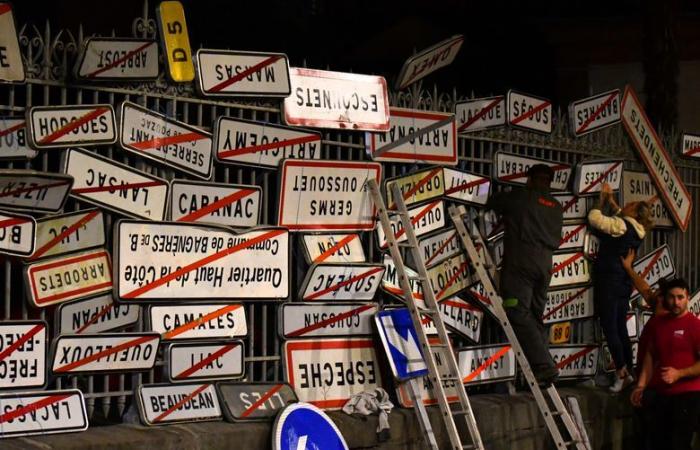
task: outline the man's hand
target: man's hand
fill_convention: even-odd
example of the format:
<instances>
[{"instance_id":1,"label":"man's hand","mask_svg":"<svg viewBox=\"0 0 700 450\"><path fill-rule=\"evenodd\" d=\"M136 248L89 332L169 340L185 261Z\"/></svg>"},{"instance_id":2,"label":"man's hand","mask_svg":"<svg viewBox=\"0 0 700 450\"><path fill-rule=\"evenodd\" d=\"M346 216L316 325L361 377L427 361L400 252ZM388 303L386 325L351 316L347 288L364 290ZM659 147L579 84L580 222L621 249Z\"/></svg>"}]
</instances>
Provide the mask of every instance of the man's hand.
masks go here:
<instances>
[{"instance_id":1,"label":"man's hand","mask_svg":"<svg viewBox=\"0 0 700 450\"><path fill-rule=\"evenodd\" d=\"M644 389L643 387L637 386L632 392L630 399L631 400L631 404L636 407L641 407L642 405L642 401Z\"/></svg>"},{"instance_id":2,"label":"man's hand","mask_svg":"<svg viewBox=\"0 0 700 450\"><path fill-rule=\"evenodd\" d=\"M601 194L605 196L611 196L613 193L613 191L610 185L606 182L604 182L601 187Z\"/></svg>"},{"instance_id":3,"label":"man's hand","mask_svg":"<svg viewBox=\"0 0 700 450\"><path fill-rule=\"evenodd\" d=\"M661 367L661 377L664 382L668 384L672 384L681 378L681 373L679 370L672 367Z\"/></svg>"},{"instance_id":4,"label":"man's hand","mask_svg":"<svg viewBox=\"0 0 700 450\"><path fill-rule=\"evenodd\" d=\"M630 250L629 248L627 255L624 257L620 257L621 262L623 266L623 268L627 269L631 269L635 258L636 254L635 250L631 248Z\"/></svg>"}]
</instances>

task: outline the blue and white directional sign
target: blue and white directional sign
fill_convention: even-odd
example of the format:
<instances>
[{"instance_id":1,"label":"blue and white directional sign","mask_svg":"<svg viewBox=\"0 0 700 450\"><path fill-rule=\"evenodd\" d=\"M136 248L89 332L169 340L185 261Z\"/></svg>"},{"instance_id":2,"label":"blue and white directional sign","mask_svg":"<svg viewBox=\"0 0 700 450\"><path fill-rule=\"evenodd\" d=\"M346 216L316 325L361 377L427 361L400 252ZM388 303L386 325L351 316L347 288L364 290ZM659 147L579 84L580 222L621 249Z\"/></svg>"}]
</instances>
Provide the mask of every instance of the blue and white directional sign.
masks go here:
<instances>
[{"instance_id":1,"label":"blue and white directional sign","mask_svg":"<svg viewBox=\"0 0 700 450\"><path fill-rule=\"evenodd\" d=\"M287 406L278 414L273 427L273 450L348 450L348 446L336 425L322 410L308 403L300 402Z\"/></svg>"},{"instance_id":2,"label":"blue and white directional sign","mask_svg":"<svg viewBox=\"0 0 700 450\"><path fill-rule=\"evenodd\" d=\"M394 376L400 380L428 375L428 371L419 345L416 331L409 312L407 308L400 308L377 312L375 319L382 343L387 355Z\"/></svg>"}]
</instances>

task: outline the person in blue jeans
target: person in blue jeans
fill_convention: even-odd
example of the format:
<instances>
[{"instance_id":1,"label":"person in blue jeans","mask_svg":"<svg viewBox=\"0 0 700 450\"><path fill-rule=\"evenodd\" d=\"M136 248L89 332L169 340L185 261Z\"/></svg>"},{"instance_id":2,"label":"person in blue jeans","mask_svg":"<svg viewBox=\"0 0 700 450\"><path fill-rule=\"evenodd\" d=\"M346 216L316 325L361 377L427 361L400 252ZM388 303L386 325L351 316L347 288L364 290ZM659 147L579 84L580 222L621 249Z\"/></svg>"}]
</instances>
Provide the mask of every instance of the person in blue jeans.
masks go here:
<instances>
[{"instance_id":1,"label":"person in blue jeans","mask_svg":"<svg viewBox=\"0 0 700 450\"><path fill-rule=\"evenodd\" d=\"M594 306L606 339L616 370L615 380L610 390L617 393L635 380L632 374L632 365L633 357L631 343L627 333L626 316L629 309L629 298L633 289L632 282L621 261L628 253L630 249L637 250L646 235L653 225L651 218L651 209L646 202L631 202L620 208L615 201L612 190L608 184L604 183L601 188L598 204L588 214L588 222L597 232L600 242L598 254L593 267L594 295ZM613 216L607 216L602 213L606 208L613 211Z\"/></svg>"}]
</instances>

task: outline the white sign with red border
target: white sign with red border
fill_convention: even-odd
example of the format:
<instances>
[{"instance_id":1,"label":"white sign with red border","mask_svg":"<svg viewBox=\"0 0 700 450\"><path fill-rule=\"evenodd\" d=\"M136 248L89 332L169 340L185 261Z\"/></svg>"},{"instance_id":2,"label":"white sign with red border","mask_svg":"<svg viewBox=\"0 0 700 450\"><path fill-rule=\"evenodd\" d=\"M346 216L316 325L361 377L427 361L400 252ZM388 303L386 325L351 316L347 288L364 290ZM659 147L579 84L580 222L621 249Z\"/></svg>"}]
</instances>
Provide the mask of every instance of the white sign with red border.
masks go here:
<instances>
[{"instance_id":1,"label":"white sign with red border","mask_svg":"<svg viewBox=\"0 0 700 450\"><path fill-rule=\"evenodd\" d=\"M119 38L97 37L89 37L84 41L75 69L75 74L77 78L93 81L106 80L128 81L133 80L147 80L157 78L159 73L159 54L158 43L154 40Z\"/></svg>"},{"instance_id":2,"label":"white sign with red border","mask_svg":"<svg viewBox=\"0 0 700 450\"><path fill-rule=\"evenodd\" d=\"M54 213L62 209L67 199L73 183L73 177L58 173L38 172L27 170L0 170L0 209L24 210L34 213Z\"/></svg>"},{"instance_id":3,"label":"white sign with red border","mask_svg":"<svg viewBox=\"0 0 700 450\"><path fill-rule=\"evenodd\" d=\"M581 250L577 252L569 252L553 255L552 262L553 266L550 272L552 275L549 286L551 288L555 288L572 285L585 284L590 282L591 278L589 263Z\"/></svg>"},{"instance_id":4,"label":"white sign with red border","mask_svg":"<svg viewBox=\"0 0 700 450\"><path fill-rule=\"evenodd\" d=\"M46 384L46 364L48 344L47 324L43 321L5 321L0 324L0 390L9 389L15 390L27 388L43 388ZM0 421L0 430L2 430L2 425Z\"/></svg>"},{"instance_id":5,"label":"white sign with red border","mask_svg":"<svg viewBox=\"0 0 700 450\"><path fill-rule=\"evenodd\" d=\"M302 240L305 252L304 253L306 259L309 264L327 262L352 263L357 263L366 262L366 258L363 246L358 233L351 233L349 234L304 234Z\"/></svg>"},{"instance_id":6,"label":"white sign with red border","mask_svg":"<svg viewBox=\"0 0 700 450\"><path fill-rule=\"evenodd\" d=\"M490 346L467 347L457 351L458 364L462 378L463 383L467 386L514 380L515 376L516 364L514 353L510 345L488 345Z\"/></svg>"},{"instance_id":7,"label":"white sign with red border","mask_svg":"<svg viewBox=\"0 0 700 450\"><path fill-rule=\"evenodd\" d=\"M138 321L140 314L140 306L121 304L114 301L111 292L93 297L59 304L56 314L56 328L59 334L70 334L97 333L115 330L133 325Z\"/></svg>"},{"instance_id":8,"label":"white sign with red border","mask_svg":"<svg viewBox=\"0 0 700 450\"><path fill-rule=\"evenodd\" d=\"M697 134L683 133L681 141L681 156L689 158L700 158L700 135Z\"/></svg>"},{"instance_id":9,"label":"white sign with red border","mask_svg":"<svg viewBox=\"0 0 700 450\"><path fill-rule=\"evenodd\" d=\"M569 106L569 114L571 130L574 136L578 137L613 125L620 122L620 90L616 89L611 91L606 92L572 102Z\"/></svg>"},{"instance_id":10,"label":"white sign with red border","mask_svg":"<svg viewBox=\"0 0 700 450\"><path fill-rule=\"evenodd\" d=\"M511 90L507 94L507 103L508 123L511 127L546 134L550 134L552 130L552 122L553 118L551 101L547 99Z\"/></svg>"},{"instance_id":11,"label":"white sign with red border","mask_svg":"<svg viewBox=\"0 0 700 450\"><path fill-rule=\"evenodd\" d=\"M87 412L83 395L81 391L76 389L66 390L40 391L0 394L0 402L3 406L0 418L0 438L12 438L21 436L54 434L59 433L82 431L88 429L88 421Z\"/></svg>"},{"instance_id":12,"label":"white sign with red border","mask_svg":"<svg viewBox=\"0 0 700 450\"><path fill-rule=\"evenodd\" d=\"M223 50L199 49L196 54L196 65L199 91L205 96L244 96L267 97L287 97L291 91L288 62L287 56L279 53L269 53Z\"/></svg>"},{"instance_id":13,"label":"white sign with red border","mask_svg":"<svg viewBox=\"0 0 700 450\"><path fill-rule=\"evenodd\" d=\"M554 172L554 178L551 184L551 190L566 190L572 175L572 169L569 164L559 163L497 151L494 156L493 173L494 179L501 183L520 185L525 185L527 182L527 172L532 165L539 164L544 164L550 166Z\"/></svg>"},{"instance_id":14,"label":"white sign with red border","mask_svg":"<svg viewBox=\"0 0 700 450\"><path fill-rule=\"evenodd\" d=\"M37 106L29 108L27 121L31 146L36 149L60 148L75 146L107 145L115 143L117 138L116 129L115 113L111 104L97 104L95 105L44 106Z\"/></svg>"},{"instance_id":15,"label":"white sign with red border","mask_svg":"<svg viewBox=\"0 0 700 450\"><path fill-rule=\"evenodd\" d=\"M651 216L654 223L654 227L674 227L674 222L668 210L661 200L655 185L648 173L625 170L623 174L623 181L621 189L622 199L622 203L625 204L635 201L644 201L651 205Z\"/></svg>"},{"instance_id":16,"label":"white sign with red border","mask_svg":"<svg viewBox=\"0 0 700 450\"><path fill-rule=\"evenodd\" d=\"M0 254L6 254L16 256L29 256L34 252L36 239L36 231L37 225L35 219L31 216L20 214L14 214L7 212L0 212Z\"/></svg>"},{"instance_id":17,"label":"white sign with red border","mask_svg":"<svg viewBox=\"0 0 700 450\"><path fill-rule=\"evenodd\" d=\"M505 126L506 122L506 105L504 96L497 96L493 97L481 98L455 103L455 113L457 121L457 129L458 133L465 133L483 130Z\"/></svg>"},{"instance_id":18,"label":"white sign with red border","mask_svg":"<svg viewBox=\"0 0 700 450\"><path fill-rule=\"evenodd\" d=\"M594 312L593 293L593 289L590 285L577 288L573 288L557 290L549 290L547 293L547 299L542 320L546 324L586 318L592 317Z\"/></svg>"},{"instance_id":19,"label":"white sign with red border","mask_svg":"<svg viewBox=\"0 0 700 450\"><path fill-rule=\"evenodd\" d=\"M316 304L304 303L286 303L281 306L280 334L285 338L290 338L356 336L368 336L374 333L373 323L374 315L378 310L378 305L374 303L320 303Z\"/></svg>"},{"instance_id":20,"label":"white sign with red border","mask_svg":"<svg viewBox=\"0 0 700 450\"><path fill-rule=\"evenodd\" d=\"M184 222L209 223L239 228L249 228L259 224L262 201L262 188L258 186L229 184L220 184L181 180L171 180L170 196L171 221Z\"/></svg>"},{"instance_id":21,"label":"white sign with red border","mask_svg":"<svg viewBox=\"0 0 700 450\"><path fill-rule=\"evenodd\" d=\"M25 79L25 72L22 58L22 54L19 47L19 41L17 32L12 4L8 2L2 2L0 5L0 48L2 48L2 64L0 64L0 81L10 82L24 83Z\"/></svg>"},{"instance_id":22,"label":"white sign with red border","mask_svg":"<svg viewBox=\"0 0 700 450\"><path fill-rule=\"evenodd\" d=\"M225 339L246 336L248 331L244 306L238 303L223 304L219 303L209 303L205 304L180 304L148 305L146 319L146 329L160 333L163 341L195 339L211 339L216 338Z\"/></svg>"},{"instance_id":23,"label":"white sign with red border","mask_svg":"<svg viewBox=\"0 0 700 450\"><path fill-rule=\"evenodd\" d=\"M142 420L146 425L163 425L175 423L209 421L222 420L222 413L214 384L207 384L155 384L139 385L136 397Z\"/></svg>"},{"instance_id":24,"label":"white sign with red border","mask_svg":"<svg viewBox=\"0 0 700 450\"><path fill-rule=\"evenodd\" d=\"M565 345L563 346L550 346L549 350L559 372L560 379L570 379L589 378L595 376L599 354L600 345Z\"/></svg>"},{"instance_id":25,"label":"white sign with red border","mask_svg":"<svg viewBox=\"0 0 700 450\"><path fill-rule=\"evenodd\" d=\"M310 267L302 284L299 296L300 301L370 301L374 299L377 290L383 277L385 268L382 264L370 263L347 264L343 263L317 263Z\"/></svg>"},{"instance_id":26,"label":"white sign with red border","mask_svg":"<svg viewBox=\"0 0 700 450\"><path fill-rule=\"evenodd\" d=\"M491 182L490 178L479 175L450 168L443 168L445 188L444 195L450 199L469 204L480 206L484 206L488 199Z\"/></svg>"},{"instance_id":27,"label":"white sign with red border","mask_svg":"<svg viewBox=\"0 0 700 450\"><path fill-rule=\"evenodd\" d=\"M196 381L230 379L235 379L243 377L245 371L244 362L244 346L242 340L230 341L193 343L173 343L168 345L166 349L166 357L167 377L170 382Z\"/></svg>"},{"instance_id":28,"label":"white sign with red border","mask_svg":"<svg viewBox=\"0 0 700 450\"><path fill-rule=\"evenodd\" d=\"M36 259L64 254L96 247L102 247L105 243L105 229L104 216L101 210L96 209L78 211L56 216L48 216L37 221L37 230L36 249L31 256L31 259Z\"/></svg>"},{"instance_id":29,"label":"white sign with red border","mask_svg":"<svg viewBox=\"0 0 700 450\"><path fill-rule=\"evenodd\" d=\"M399 90L403 89L441 68L447 66L453 62L463 43L464 39L464 35L455 35L432 46L410 57L404 64L397 78L396 87Z\"/></svg>"},{"instance_id":30,"label":"white sign with red border","mask_svg":"<svg viewBox=\"0 0 700 450\"><path fill-rule=\"evenodd\" d=\"M590 195L599 193L603 184L606 183L615 191L619 190L622 182L623 168L623 160L607 160L605 161L584 161L576 165L573 186L573 193L578 196Z\"/></svg>"},{"instance_id":31,"label":"white sign with red border","mask_svg":"<svg viewBox=\"0 0 700 450\"><path fill-rule=\"evenodd\" d=\"M633 268L648 285L654 287L658 283L661 278L672 279L676 272L673 259L670 252L668 244L664 245L639 258L633 265ZM630 296L633 297L639 294L635 288Z\"/></svg>"},{"instance_id":32,"label":"white sign with red border","mask_svg":"<svg viewBox=\"0 0 700 450\"><path fill-rule=\"evenodd\" d=\"M25 117L0 117L0 160L11 159L31 159L37 156L39 152L29 147Z\"/></svg>"},{"instance_id":33,"label":"white sign with red border","mask_svg":"<svg viewBox=\"0 0 700 450\"><path fill-rule=\"evenodd\" d=\"M415 235L419 237L441 228L445 226L445 208L443 200L436 200L430 203L409 209L408 212ZM390 224L395 238L397 242L405 242L407 238L400 216L397 215L390 218ZM379 226L376 228L377 234L377 240L380 248L385 249L389 246L383 227Z\"/></svg>"}]
</instances>

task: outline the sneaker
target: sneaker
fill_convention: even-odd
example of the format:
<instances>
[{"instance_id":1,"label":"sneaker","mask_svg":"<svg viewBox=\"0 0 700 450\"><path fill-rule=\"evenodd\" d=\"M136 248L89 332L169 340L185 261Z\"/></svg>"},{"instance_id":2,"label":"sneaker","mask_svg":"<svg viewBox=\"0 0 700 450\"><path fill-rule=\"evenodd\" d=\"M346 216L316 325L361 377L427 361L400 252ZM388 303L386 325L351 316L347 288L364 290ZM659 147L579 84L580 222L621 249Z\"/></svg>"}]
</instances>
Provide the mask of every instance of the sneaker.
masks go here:
<instances>
[{"instance_id":1,"label":"sneaker","mask_svg":"<svg viewBox=\"0 0 700 450\"><path fill-rule=\"evenodd\" d=\"M630 374L622 378L616 378L612 386L610 386L609 391L613 393L619 393L628 386L634 383L634 379Z\"/></svg>"}]
</instances>

